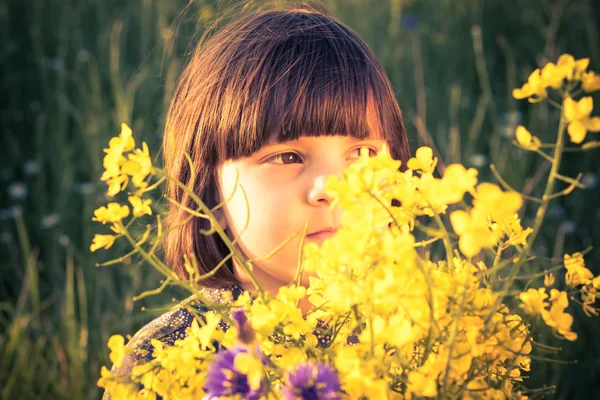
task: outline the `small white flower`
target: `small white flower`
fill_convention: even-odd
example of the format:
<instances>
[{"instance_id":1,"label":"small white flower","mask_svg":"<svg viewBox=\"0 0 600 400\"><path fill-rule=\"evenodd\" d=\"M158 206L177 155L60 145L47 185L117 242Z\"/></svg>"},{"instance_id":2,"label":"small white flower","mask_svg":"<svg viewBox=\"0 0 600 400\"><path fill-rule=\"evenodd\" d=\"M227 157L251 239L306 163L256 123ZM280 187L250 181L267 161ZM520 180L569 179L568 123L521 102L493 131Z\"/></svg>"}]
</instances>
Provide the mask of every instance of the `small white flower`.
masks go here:
<instances>
[{"instance_id":1,"label":"small white flower","mask_svg":"<svg viewBox=\"0 0 600 400\"><path fill-rule=\"evenodd\" d=\"M574 221L570 220L566 220L560 225L559 229L565 234L570 234L574 233L577 229L577 225Z\"/></svg>"},{"instance_id":2,"label":"small white flower","mask_svg":"<svg viewBox=\"0 0 600 400\"><path fill-rule=\"evenodd\" d=\"M7 190L8 192L9 197L16 200L25 199L23 198L27 197L28 192L28 188L26 184L20 182L16 182L9 185Z\"/></svg>"},{"instance_id":3,"label":"small white flower","mask_svg":"<svg viewBox=\"0 0 600 400\"><path fill-rule=\"evenodd\" d=\"M60 234L58 237L58 241L61 246L65 247L69 245L70 241L69 237L64 234Z\"/></svg>"},{"instance_id":4,"label":"small white flower","mask_svg":"<svg viewBox=\"0 0 600 400\"><path fill-rule=\"evenodd\" d=\"M44 216L40 219L40 224L43 229L50 229L54 227L59 224L62 218L61 218L60 214L59 214L55 212Z\"/></svg>"},{"instance_id":5,"label":"small white flower","mask_svg":"<svg viewBox=\"0 0 600 400\"><path fill-rule=\"evenodd\" d=\"M33 176L38 175L41 169L40 163L36 160L29 160L24 163L24 171L26 175L31 176Z\"/></svg>"},{"instance_id":6,"label":"small white flower","mask_svg":"<svg viewBox=\"0 0 600 400\"><path fill-rule=\"evenodd\" d=\"M488 159L484 154L476 153L471 156L469 160L471 164L472 165L477 168L481 168L487 166L488 164Z\"/></svg>"},{"instance_id":7,"label":"small white flower","mask_svg":"<svg viewBox=\"0 0 600 400\"><path fill-rule=\"evenodd\" d=\"M598 183L599 179L598 180L598 175L591 173L584 173L582 177L581 181L586 187L586 189L594 188Z\"/></svg>"},{"instance_id":8,"label":"small white flower","mask_svg":"<svg viewBox=\"0 0 600 400\"><path fill-rule=\"evenodd\" d=\"M14 206L4 209L0 209L0 221L10 220L22 216L22 208L19 206Z\"/></svg>"},{"instance_id":9,"label":"small white flower","mask_svg":"<svg viewBox=\"0 0 600 400\"><path fill-rule=\"evenodd\" d=\"M77 59L79 62L84 63L88 61L90 57L90 53L89 51L85 49L81 49L77 54Z\"/></svg>"},{"instance_id":10,"label":"small white flower","mask_svg":"<svg viewBox=\"0 0 600 400\"><path fill-rule=\"evenodd\" d=\"M84 182L80 183L77 183L72 186L72 190L77 193L79 194L86 195L94 193L94 184L89 182Z\"/></svg>"}]
</instances>

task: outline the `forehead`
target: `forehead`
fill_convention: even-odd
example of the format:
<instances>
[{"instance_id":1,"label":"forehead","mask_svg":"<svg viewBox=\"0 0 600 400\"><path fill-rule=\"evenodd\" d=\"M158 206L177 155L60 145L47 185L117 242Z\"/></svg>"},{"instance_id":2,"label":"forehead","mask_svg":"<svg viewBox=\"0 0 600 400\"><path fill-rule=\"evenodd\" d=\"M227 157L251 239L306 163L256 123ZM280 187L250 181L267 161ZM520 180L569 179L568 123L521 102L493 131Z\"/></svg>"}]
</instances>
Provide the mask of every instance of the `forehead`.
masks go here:
<instances>
[{"instance_id":1,"label":"forehead","mask_svg":"<svg viewBox=\"0 0 600 400\"><path fill-rule=\"evenodd\" d=\"M316 135L304 134L295 139L287 139L279 137L272 137L266 141L265 145L288 144L292 143L303 144L316 144L329 142L333 139L341 140L352 143L359 141L371 141L376 142L378 141L385 142L385 139L374 133L370 132L368 136L364 137L357 137L349 135L331 134L322 134Z\"/></svg>"}]
</instances>

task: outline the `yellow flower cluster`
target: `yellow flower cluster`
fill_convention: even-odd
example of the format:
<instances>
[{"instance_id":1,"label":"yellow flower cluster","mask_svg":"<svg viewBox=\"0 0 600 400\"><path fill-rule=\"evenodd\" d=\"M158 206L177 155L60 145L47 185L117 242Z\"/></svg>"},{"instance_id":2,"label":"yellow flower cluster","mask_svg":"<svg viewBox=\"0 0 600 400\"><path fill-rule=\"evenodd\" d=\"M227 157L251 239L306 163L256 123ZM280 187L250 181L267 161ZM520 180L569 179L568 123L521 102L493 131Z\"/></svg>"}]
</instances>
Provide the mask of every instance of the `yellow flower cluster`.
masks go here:
<instances>
[{"instance_id":1,"label":"yellow flower cluster","mask_svg":"<svg viewBox=\"0 0 600 400\"><path fill-rule=\"evenodd\" d=\"M580 292L584 311L590 315L599 314L594 305L600 291L600 279L585 267L582 253L564 256L565 279L568 292L554 288L555 276L547 270L536 275L546 286L515 293L512 283L519 277L519 269L532 258L531 243L538 232L522 226L518 214L524 200L520 194L491 183L479 183L477 171L458 164L447 165L441 177L436 176L437 159L429 147L419 148L403 173L386 146L373 158L363 149L357 162L353 163L339 176L329 176L325 190L333 199L331 207L343 207L342 226L335 235L321 244L305 243L301 268L311 274L309 288L289 284L273 296L267 292L252 299L247 291L231 305L235 312L207 313L194 321L185 338L168 347L155 340L151 362L134 367L130 382L124 382L103 366L98 386L108 388L114 400L136 398L165 398L188 399L210 397L214 388L233 393L236 379L246 383L245 390L262 393L262 399L289 398L290 386L304 380L291 377L307 365L331 366L336 373L310 390L336 390L336 397L352 399L464 398L469 399L528 398L521 384L523 372L530 371L533 339L530 332L531 323L542 322L561 338L574 341L578 335L572 331L573 318L566 310L575 290ZM560 135L567 130L573 142L581 143L588 131L600 130L600 119L590 116L594 105L588 97L576 102L569 95L579 82L585 92L600 89L598 74L586 71L589 62L564 55L556 62L534 72L523 87L514 91L514 97L537 101L548 98L548 87L560 90L563 97ZM120 136L111 141L105 162L109 193L122 191L130 179L137 188L147 188L146 177L154 172L146 146L124 158L123 153L134 149L131 131L124 125ZM93 220L110 225L117 236L97 234L90 249L109 248L128 228L121 222L130 215L130 207L114 202L95 211ZM517 142L525 149L542 153L554 164L537 216L543 216L551 199L561 193L552 193L555 179L578 183L557 174L560 158L552 158L542 151L546 147L522 125L516 132ZM128 197L134 218L152 213L149 202L138 195ZM118 365L126 352L123 337L115 336L109 342L111 361ZM304 316L297 304L307 296L314 307ZM237 322L224 332L220 327L221 318ZM233 314L243 310L243 327ZM521 302L519 307L511 306L512 295ZM191 274L190 283L198 284L198 274ZM185 254L187 270L195 270ZM215 341L225 348L216 354ZM556 144L556 154L563 150Z\"/></svg>"},{"instance_id":2,"label":"yellow flower cluster","mask_svg":"<svg viewBox=\"0 0 600 400\"><path fill-rule=\"evenodd\" d=\"M600 117L590 117L593 109L593 99L589 96L584 97L577 101L572 99L570 93L576 84L581 84L581 88L584 92L589 93L600 90L600 76L592 71L585 72L590 62L588 58L576 60L570 54L562 54L556 64L550 62L541 69L537 69L529 76L528 81L522 87L513 90L513 97L517 99L527 99L531 102L537 102L548 98L547 88L551 88L559 90L563 99L564 118L568 124L568 133L572 142L579 144L585 139L587 132L600 132ZM541 140L532 134L520 125L516 132L516 138L519 144L529 150L539 150L541 146Z\"/></svg>"},{"instance_id":3,"label":"yellow flower cluster","mask_svg":"<svg viewBox=\"0 0 600 400\"><path fill-rule=\"evenodd\" d=\"M582 81L582 88L587 92L591 92L600 89L600 77L592 71L586 73L585 71L589 64L589 58L575 60L573 56L569 54L563 54L559 58L556 64L551 62L546 64L543 68L534 70L530 75L527 82L521 88L513 89L513 96L517 99L523 99L528 98L530 102L538 102L548 97L547 88L559 89L564 85L565 81L569 84L575 82Z\"/></svg>"},{"instance_id":4,"label":"yellow flower cluster","mask_svg":"<svg viewBox=\"0 0 600 400\"><path fill-rule=\"evenodd\" d=\"M120 135L111 139L108 148L103 150L106 154L103 161L105 171L100 179L108 183L108 195L113 196L126 188L130 177L134 185L139 188L147 188L146 177L153 173L151 160L146 142L142 143L143 150L135 149L135 142L132 135L132 131L127 124L122 123ZM134 151L125 157L124 153Z\"/></svg>"},{"instance_id":5,"label":"yellow flower cluster","mask_svg":"<svg viewBox=\"0 0 600 400\"><path fill-rule=\"evenodd\" d=\"M148 186L147 176L155 174L146 143L142 143L143 150L135 149L135 142L132 135L132 131L127 124L122 122L120 134L109 141L109 147L103 150L106 154L103 161L105 171L100 179L108 183L108 195L113 196L126 188L130 179L133 185L138 189L138 193L128 197L129 202L133 208L133 217L139 217L146 215L152 215L151 199L141 199L141 195ZM93 252L101 248L108 249L112 246L117 238L125 232L123 227L122 220L130 215L129 206L115 202L111 202L106 206L102 206L94 211L94 216L92 220L103 224L112 223L111 230L118 235L95 234L89 250ZM131 152L127 158L123 154L127 152Z\"/></svg>"},{"instance_id":6,"label":"yellow flower cluster","mask_svg":"<svg viewBox=\"0 0 600 400\"><path fill-rule=\"evenodd\" d=\"M268 358L270 391L279 395L287 373L306 361L319 360L335 367L345 398L378 398L432 397L441 392L446 396L467 396L485 398L516 393L522 371L529 371L531 339L524 321L505 306L494 308L497 295L488 287L481 285L481 275L488 272L483 262L476 264L457 256L446 262L432 262L419 255L413 230L417 216L438 216L469 192L474 196L474 207L463 222L453 221L468 256L478 252L472 248L492 247L502 235L514 233L506 227L515 223L515 213L522 203L519 195L505 192L493 184L477 184L476 172L457 165L449 166L441 179L433 176L434 160L430 149L422 148L410 165L419 171L398 172L399 162L392 159L386 147L377 157L369 157L363 151L360 161L350 166L341 179L330 177L325 189L345 208L341 227L335 236L320 245L311 242L304 247L303 269L315 273L308 289L294 285L282 287L275 298L261 297L252 300L246 292L233 305L245 309L263 356ZM155 342L154 360L133 370L134 382L144 384L145 390L163 396L189 398L201 395L205 376L214 356L209 350L214 339L228 348L235 345L238 332L235 326L223 333L217 326L219 317L208 312L206 324L194 324L187 337L168 349ZM235 359L237 371L247 371L249 380L257 387L255 371L263 369L249 353ZM320 348L315 333L320 322L329 334L330 344ZM296 305L306 294L316 307L304 317ZM104 370L101 386L110 388L116 381ZM401 206L390 207L392 198L401 200ZM452 220L463 218L459 213Z\"/></svg>"}]
</instances>

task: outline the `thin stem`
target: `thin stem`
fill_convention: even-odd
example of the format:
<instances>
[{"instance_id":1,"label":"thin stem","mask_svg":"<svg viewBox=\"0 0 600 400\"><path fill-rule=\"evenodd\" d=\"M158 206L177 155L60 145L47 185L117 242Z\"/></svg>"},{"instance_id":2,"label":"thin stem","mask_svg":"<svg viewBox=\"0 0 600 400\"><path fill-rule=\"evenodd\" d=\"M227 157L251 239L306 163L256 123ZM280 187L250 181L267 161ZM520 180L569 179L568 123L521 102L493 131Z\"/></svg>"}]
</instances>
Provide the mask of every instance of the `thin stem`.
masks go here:
<instances>
[{"instance_id":1,"label":"thin stem","mask_svg":"<svg viewBox=\"0 0 600 400\"><path fill-rule=\"evenodd\" d=\"M501 260L501 255L503 250L502 248L502 244L504 243L500 243L494 259L494 261L492 265L492 271L494 271L490 273L490 282L494 282L496 278L496 272L497 272L496 268L499 264Z\"/></svg>"},{"instance_id":2,"label":"thin stem","mask_svg":"<svg viewBox=\"0 0 600 400\"><path fill-rule=\"evenodd\" d=\"M198 196L185 185L183 183L167 174L163 171L159 169L156 169L157 174L167 177L168 180L176 184L180 189L184 190L206 215L210 215L214 231L217 232L230 251L234 254L234 256L247 273L255 287L259 292L261 299L266 302L264 289L260 285L252 272L252 268L247 260L242 257L221 227L219 223L214 223L216 219L210 210Z\"/></svg>"},{"instance_id":3,"label":"thin stem","mask_svg":"<svg viewBox=\"0 0 600 400\"><path fill-rule=\"evenodd\" d=\"M564 146L564 136L566 128L566 122L562 111L558 129L556 146L550 172L548 177L546 187L542 199L543 201L536 214L533 226L533 230L529 236L521 254L528 254L539 232L547 212L556 181L556 176L559 170L562 157L562 150ZM488 329L494 314L503 300L510 287L511 287L526 259L525 257L520 257L514 266L509 276L505 281L502 292L496 299L485 321L485 329Z\"/></svg>"},{"instance_id":4,"label":"thin stem","mask_svg":"<svg viewBox=\"0 0 600 400\"><path fill-rule=\"evenodd\" d=\"M501 185L506 189L510 191L517 192L518 194L518 191L516 190L505 181L499 173L496 168L494 164L490 164L490 168L492 172ZM542 203L542 199L522 194L521 195L522 197L530 201L532 201L538 203Z\"/></svg>"},{"instance_id":5,"label":"thin stem","mask_svg":"<svg viewBox=\"0 0 600 400\"><path fill-rule=\"evenodd\" d=\"M452 247L448 233L444 224L441 218L437 212L433 211L434 212L434 219L442 231L443 235L443 241L446 252L446 256L448 261L448 266L452 265L453 256ZM431 209L433 210L433 208L430 204Z\"/></svg>"}]
</instances>

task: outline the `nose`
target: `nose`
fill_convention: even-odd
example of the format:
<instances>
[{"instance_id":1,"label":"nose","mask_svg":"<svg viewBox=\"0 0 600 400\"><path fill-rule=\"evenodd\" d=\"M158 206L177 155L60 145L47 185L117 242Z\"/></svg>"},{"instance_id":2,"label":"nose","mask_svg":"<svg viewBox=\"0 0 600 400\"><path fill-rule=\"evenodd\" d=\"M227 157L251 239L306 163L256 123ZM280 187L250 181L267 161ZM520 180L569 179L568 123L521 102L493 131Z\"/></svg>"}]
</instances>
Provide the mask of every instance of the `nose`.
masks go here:
<instances>
[{"instance_id":1,"label":"nose","mask_svg":"<svg viewBox=\"0 0 600 400\"><path fill-rule=\"evenodd\" d=\"M325 192L325 186L327 179L329 175L320 174L314 178L308 193L308 201L310 205L317 206L329 206L334 199Z\"/></svg>"}]
</instances>

